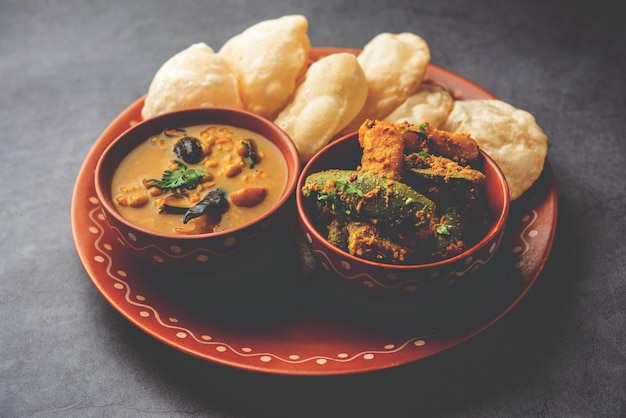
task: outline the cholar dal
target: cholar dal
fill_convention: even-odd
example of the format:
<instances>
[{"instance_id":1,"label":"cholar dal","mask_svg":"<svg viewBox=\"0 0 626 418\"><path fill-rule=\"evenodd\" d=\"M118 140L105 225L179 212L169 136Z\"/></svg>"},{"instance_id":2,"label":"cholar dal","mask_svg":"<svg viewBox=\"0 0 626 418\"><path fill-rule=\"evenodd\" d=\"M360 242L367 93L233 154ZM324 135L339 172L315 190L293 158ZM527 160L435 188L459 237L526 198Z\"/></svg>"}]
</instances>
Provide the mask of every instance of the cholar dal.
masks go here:
<instances>
[{"instance_id":1,"label":"cholar dal","mask_svg":"<svg viewBox=\"0 0 626 418\"><path fill-rule=\"evenodd\" d=\"M251 131L231 126L211 124L165 129L161 134L150 137L127 155L116 170L112 182L112 195L116 208L124 218L141 227L166 234L199 234L227 230L247 223L261 216L279 200L286 185L287 165L278 147L266 138Z\"/></svg>"}]
</instances>

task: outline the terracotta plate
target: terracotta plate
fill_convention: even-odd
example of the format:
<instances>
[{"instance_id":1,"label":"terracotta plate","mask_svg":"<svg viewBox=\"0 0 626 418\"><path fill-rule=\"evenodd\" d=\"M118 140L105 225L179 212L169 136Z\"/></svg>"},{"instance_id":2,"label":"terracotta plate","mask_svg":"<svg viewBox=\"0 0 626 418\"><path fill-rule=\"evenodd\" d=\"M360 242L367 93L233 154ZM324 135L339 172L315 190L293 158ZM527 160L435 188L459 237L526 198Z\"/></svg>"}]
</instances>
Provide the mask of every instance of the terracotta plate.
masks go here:
<instances>
[{"instance_id":1,"label":"terracotta plate","mask_svg":"<svg viewBox=\"0 0 626 418\"><path fill-rule=\"evenodd\" d=\"M278 232L273 248L260 250L260 255L232 269L214 272L206 278L166 277L138 263L124 253L122 244L107 230L94 188L93 172L99 155L112 140L140 118L142 97L124 110L98 138L85 160L77 179L71 206L72 228L78 254L88 276L107 301L128 320L145 332L164 343L193 356L224 365L258 372L289 375L338 375L380 370L422 360L458 345L477 335L497 322L523 298L539 278L552 248L557 222L557 197L554 177L548 160L541 177L526 194L514 202L503 242L492 263L464 297L442 308L443 315L432 316L432 306L406 306L365 299L353 294L346 294L320 271L310 272L298 263L297 238L290 228ZM491 94L473 83L440 67L429 65L427 78L448 88L459 99L496 98ZM317 48L312 51L312 60L336 51L347 51L339 48Z\"/></svg>"}]
</instances>

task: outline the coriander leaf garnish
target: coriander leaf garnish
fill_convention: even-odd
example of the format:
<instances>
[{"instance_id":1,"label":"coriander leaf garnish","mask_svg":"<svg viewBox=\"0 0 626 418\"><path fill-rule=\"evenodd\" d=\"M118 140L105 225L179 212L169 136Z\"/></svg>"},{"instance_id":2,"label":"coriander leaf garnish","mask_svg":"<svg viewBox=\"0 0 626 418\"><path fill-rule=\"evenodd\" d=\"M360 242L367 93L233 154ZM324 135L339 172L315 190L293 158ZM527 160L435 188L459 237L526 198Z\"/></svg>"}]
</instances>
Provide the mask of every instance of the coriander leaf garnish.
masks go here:
<instances>
[{"instance_id":1,"label":"coriander leaf garnish","mask_svg":"<svg viewBox=\"0 0 626 418\"><path fill-rule=\"evenodd\" d=\"M342 189L345 193L347 195L358 195L359 197L363 197L363 191L355 186L350 184L346 182L338 181L336 181L336 186L337 184L338 189Z\"/></svg>"},{"instance_id":2,"label":"coriander leaf garnish","mask_svg":"<svg viewBox=\"0 0 626 418\"><path fill-rule=\"evenodd\" d=\"M195 188L200 182L206 174L203 170L197 169L186 169L180 165L177 170L166 170L163 172L161 180L157 183L157 187L164 189L186 189L190 190Z\"/></svg>"},{"instance_id":3,"label":"coriander leaf garnish","mask_svg":"<svg viewBox=\"0 0 626 418\"><path fill-rule=\"evenodd\" d=\"M436 227L436 232L441 235L450 235L450 232L447 225L443 224Z\"/></svg>"},{"instance_id":4,"label":"coriander leaf garnish","mask_svg":"<svg viewBox=\"0 0 626 418\"><path fill-rule=\"evenodd\" d=\"M341 195L352 196L356 195L362 198L364 195L363 190L347 182L336 180L335 183L335 189L328 190L318 193L317 198L317 206L319 211L323 208L328 208L334 212L338 212L341 217L343 213L350 216L351 211L343 206Z\"/></svg>"},{"instance_id":5,"label":"coriander leaf garnish","mask_svg":"<svg viewBox=\"0 0 626 418\"><path fill-rule=\"evenodd\" d=\"M429 139L426 132L426 128L430 125L427 123L422 123L418 125L418 130L416 131L410 126L405 127L401 132L402 136L403 135L409 132L413 132L417 134L421 139L426 140L428 141Z\"/></svg>"}]
</instances>

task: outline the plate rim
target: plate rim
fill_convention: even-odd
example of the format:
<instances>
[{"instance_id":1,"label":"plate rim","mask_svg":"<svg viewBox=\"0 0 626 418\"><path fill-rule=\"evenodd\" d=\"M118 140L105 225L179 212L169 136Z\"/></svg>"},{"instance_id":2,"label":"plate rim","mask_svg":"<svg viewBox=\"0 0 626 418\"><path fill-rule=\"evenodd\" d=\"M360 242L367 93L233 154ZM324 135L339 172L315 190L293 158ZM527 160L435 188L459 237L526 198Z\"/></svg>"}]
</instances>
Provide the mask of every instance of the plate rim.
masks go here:
<instances>
[{"instance_id":1,"label":"plate rim","mask_svg":"<svg viewBox=\"0 0 626 418\"><path fill-rule=\"evenodd\" d=\"M554 207L545 251L543 252L531 279L517 296L510 302L508 306L488 321L440 350L430 353L423 357L380 364L372 362L368 365L352 369L328 370L322 368L307 370L291 367L278 368L261 365L256 366L200 354L182 340L173 339L153 330L111 297L98 277L99 273L92 260L87 259L86 249L80 245L84 240L81 229L86 220L78 199L85 199L81 192L88 187L88 177L93 184L93 173L91 169L97 159L98 152L103 149L120 133L129 128L133 121L128 116L141 106L145 98L145 94L129 105L105 128L91 148L81 166L74 187L71 204L71 221L72 235L79 258L84 269L91 281L106 301L135 326L159 341L176 349L198 358L226 366L262 373L288 375L341 375L375 371L424 360L461 344L479 335L499 321L518 305L539 279L550 256L556 235L558 207L556 184L552 168L547 157L543 169L550 179L549 190L545 198L551 200ZM451 71L429 63L426 79L442 74L457 84L467 86L485 96L496 99L497 97L480 86ZM311 48L312 56L340 52L348 52L356 54L361 50L336 47Z\"/></svg>"}]
</instances>

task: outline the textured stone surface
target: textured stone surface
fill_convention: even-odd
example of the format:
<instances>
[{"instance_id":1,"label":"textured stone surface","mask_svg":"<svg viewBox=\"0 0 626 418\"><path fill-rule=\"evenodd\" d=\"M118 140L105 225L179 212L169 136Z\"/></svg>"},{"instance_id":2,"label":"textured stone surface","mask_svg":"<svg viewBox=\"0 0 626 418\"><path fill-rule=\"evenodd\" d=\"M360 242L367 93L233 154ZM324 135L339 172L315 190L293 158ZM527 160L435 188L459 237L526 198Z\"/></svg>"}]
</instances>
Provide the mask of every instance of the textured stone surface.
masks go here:
<instances>
[{"instance_id":1,"label":"textured stone surface","mask_svg":"<svg viewBox=\"0 0 626 418\"><path fill-rule=\"evenodd\" d=\"M348 411L372 416L615 417L626 414L626 285L626 229L625 146L626 32L616 5L603 1L573 3L568 1L399 1L377 2L292 0L228 1L31 1L5 0L0 3L0 184L3 198L0 217L0 417L38 416L57 417L264 416L345 416ZM97 137L114 117L146 91L152 76L166 59L194 42L204 41L217 49L228 38L257 21L297 12L308 16L312 46L361 47L377 33L411 31L425 38L431 47L433 63L463 75L513 105L533 113L549 138L549 157L557 179L559 198L558 238L546 274L520 306L495 328L462 346L426 362L370 374L329 378L297 378L253 374L206 363L170 348L139 331L107 304L87 277L75 252L70 225L70 205L74 183L82 162Z\"/></svg>"}]
</instances>

